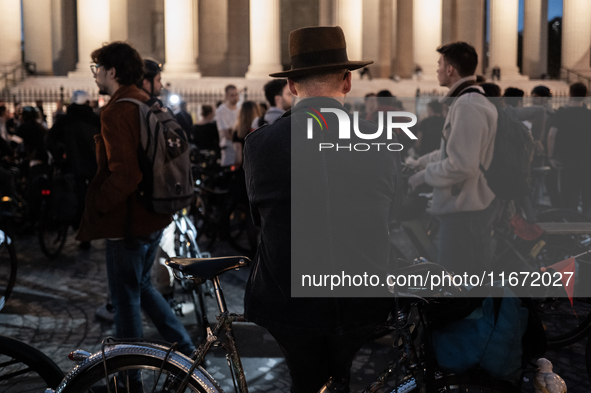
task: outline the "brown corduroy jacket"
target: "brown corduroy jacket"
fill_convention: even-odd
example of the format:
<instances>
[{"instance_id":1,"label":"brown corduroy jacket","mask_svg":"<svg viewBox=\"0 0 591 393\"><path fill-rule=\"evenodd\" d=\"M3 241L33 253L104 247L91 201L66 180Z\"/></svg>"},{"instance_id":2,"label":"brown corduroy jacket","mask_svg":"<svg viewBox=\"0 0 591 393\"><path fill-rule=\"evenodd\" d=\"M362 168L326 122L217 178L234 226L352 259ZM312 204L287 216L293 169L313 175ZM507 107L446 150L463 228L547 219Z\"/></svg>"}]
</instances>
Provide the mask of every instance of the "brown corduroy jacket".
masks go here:
<instances>
[{"instance_id":1,"label":"brown corduroy jacket","mask_svg":"<svg viewBox=\"0 0 591 393\"><path fill-rule=\"evenodd\" d=\"M131 220L131 236L147 235L165 227L171 222L171 216L166 214L157 214L147 211L137 198L137 189L142 177L139 166L137 153L140 142L140 122L138 105L127 102L115 102L122 98L135 98L145 103L149 98L147 94L134 86L121 86L113 95L101 114L101 133L95 136L98 170L87 191L85 212L76 239L82 241L106 238L113 239L124 238L129 235L128 220Z\"/></svg>"}]
</instances>

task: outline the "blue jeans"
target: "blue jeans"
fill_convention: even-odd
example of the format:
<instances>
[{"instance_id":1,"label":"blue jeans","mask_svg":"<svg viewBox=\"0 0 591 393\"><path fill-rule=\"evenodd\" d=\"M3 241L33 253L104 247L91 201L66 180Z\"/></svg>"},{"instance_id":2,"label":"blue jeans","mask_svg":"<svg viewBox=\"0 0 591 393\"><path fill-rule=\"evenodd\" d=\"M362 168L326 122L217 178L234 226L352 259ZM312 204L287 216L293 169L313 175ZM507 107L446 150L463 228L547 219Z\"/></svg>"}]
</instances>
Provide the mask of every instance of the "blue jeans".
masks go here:
<instances>
[{"instance_id":1,"label":"blue jeans","mask_svg":"<svg viewBox=\"0 0 591 393\"><path fill-rule=\"evenodd\" d=\"M107 272L112 304L115 310L114 318L118 338L143 338L141 308L145 312L154 324L161 335L167 342L178 342L178 350L188 356L195 348L186 330L174 314L169 304L153 286L151 280L150 270L155 258L162 231L158 231L147 236L136 238L136 243L132 247L123 240L106 240L106 252Z\"/></svg>"},{"instance_id":2,"label":"blue jeans","mask_svg":"<svg viewBox=\"0 0 591 393\"><path fill-rule=\"evenodd\" d=\"M480 211L451 213L437 216L440 221L439 236L439 246L438 263L456 274L480 274L491 265L494 253L493 230L492 225L498 210L498 201L494 200L489 207Z\"/></svg>"}]
</instances>

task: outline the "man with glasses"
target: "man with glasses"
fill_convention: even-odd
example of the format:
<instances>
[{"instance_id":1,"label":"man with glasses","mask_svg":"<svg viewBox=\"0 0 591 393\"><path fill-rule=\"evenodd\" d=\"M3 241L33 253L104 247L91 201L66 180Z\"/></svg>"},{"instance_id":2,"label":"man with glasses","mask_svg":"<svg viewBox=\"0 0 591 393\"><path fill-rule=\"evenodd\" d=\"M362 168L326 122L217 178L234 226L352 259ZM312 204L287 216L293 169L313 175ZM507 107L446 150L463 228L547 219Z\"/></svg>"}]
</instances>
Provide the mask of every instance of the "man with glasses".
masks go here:
<instances>
[{"instance_id":1,"label":"man with glasses","mask_svg":"<svg viewBox=\"0 0 591 393\"><path fill-rule=\"evenodd\" d=\"M137 153L140 141L140 120L138 106L130 102L118 101L125 98L132 98L144 102L149 100L149 95L136 87L144 73L143 61L135 49L123 42L113 42L94 51L91 56L95 63L91 68L100 93L111 97L101 114L101 133L95 136L98 170L88 189L85 212L77 237L80 242L106 238L106 253L107 271L111 300L115 309L114 317L118 338L141 338L143 334L140 307L145 311L166 341L179 343L179 350L188 355L194 350L190 337L160 293L152 286L150 272L163 229L171 222L171 215L148 212L138 199L138 185L142 179ZM131 380L131 391L141 391L141 381Z\"/></svg>"}]
</instances>

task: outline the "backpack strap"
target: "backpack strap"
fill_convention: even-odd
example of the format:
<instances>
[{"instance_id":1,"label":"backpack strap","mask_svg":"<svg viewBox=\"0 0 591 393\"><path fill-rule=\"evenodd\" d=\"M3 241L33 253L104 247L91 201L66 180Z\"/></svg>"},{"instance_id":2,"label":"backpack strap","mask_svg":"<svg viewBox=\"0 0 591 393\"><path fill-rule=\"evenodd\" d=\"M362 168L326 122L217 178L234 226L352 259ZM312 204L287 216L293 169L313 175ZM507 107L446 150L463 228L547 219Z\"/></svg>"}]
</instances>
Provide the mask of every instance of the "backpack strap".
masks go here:
<instances>
[{"instance_id":1,"label":"backpack strap","mask_svg":"<svg viewBox=\"0 0 591 393\"><path fill-rule=\"evenodd\" d=\"M135 104L139 106L145 105L145 103L136 99L132 98L121 98L116 101L116 103L123 102L130 102Z\"/></svg>"},{"instance_id":2,"label":"backpack strap","mask_svg":"<svg viewBox=\"0 0 591 393\"><path fill-rule=\"evenodd\" d=\"M472 87L470 88L468 88L462 91L456 98L461 96L465 94L472 93L477 93L482 95L486 97L486 96L483 92L476 88Z\"/></svg>"},{"instance_id":3,"label":"backpack strap","mask_svg":"<svg viewBox=\"0 0 591 393\"><path fill-rule=\"evenodd\" d=\"M472 93L477 93L481 95L486 97L486 96L483 92L476 88L472 87L470 88L468 88L462 91L458 96L459 97L465 94ZM479 163L479 168L486 176L487 171L482 164L483 163Z\"/></svg>"}]
</instances>

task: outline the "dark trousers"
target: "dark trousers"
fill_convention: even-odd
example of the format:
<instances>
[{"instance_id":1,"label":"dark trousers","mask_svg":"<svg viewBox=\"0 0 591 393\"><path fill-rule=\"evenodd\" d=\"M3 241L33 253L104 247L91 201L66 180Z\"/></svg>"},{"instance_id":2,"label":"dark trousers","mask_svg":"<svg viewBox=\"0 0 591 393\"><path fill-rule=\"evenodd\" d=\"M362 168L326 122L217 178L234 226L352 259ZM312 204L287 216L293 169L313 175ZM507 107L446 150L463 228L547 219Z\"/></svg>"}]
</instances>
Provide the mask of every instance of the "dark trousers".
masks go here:
<instances>
[{"instance_id":1,"label":"dark trousers","mask_svg":"<svg viewBox=\"0 0 591 393\"><path fill-rule=\"evenodd\" d=\"M350 369L355 355L375 330L374 326L339 335L294 334L282 331L269 331L278 343L284 354L289 369L292 382L291 393L316 393L331 377L348 385L350 378Z\"/></svg>"},{"instance_id":2,"label":"dark trousers","mask_svg":"<svg viewBox=\"0 0 591 393\"><path fill-rule=\"evenodd\" d=\"M438 263L456 274L481 274L483 270L490 267L494 250L492 226L498 209L498 204L495 199L488 208L480 211L451 213L438 216L440 221L439 238Z\"/></svg>"}]
</instances>

